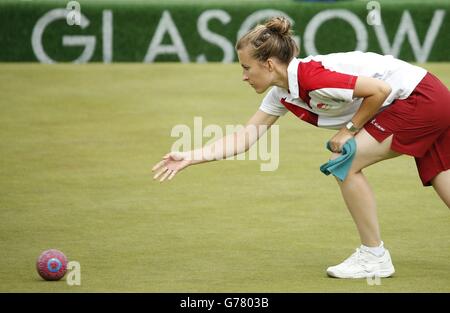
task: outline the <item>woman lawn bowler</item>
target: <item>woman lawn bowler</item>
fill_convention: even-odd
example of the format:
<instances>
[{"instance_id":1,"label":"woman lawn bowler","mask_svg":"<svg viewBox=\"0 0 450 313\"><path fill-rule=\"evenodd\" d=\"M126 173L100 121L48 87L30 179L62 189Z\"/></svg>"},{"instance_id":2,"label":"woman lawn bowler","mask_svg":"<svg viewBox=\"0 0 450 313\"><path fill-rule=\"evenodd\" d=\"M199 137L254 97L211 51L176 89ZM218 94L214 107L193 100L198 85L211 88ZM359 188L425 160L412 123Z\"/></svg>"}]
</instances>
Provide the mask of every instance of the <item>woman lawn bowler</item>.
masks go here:
<instances>
[{"instance_id":1,"label":"woman lawn bowler","mask_svg":"<svg viewBox=\"0 0 450 313\"><path fill-rule=\"evenodd\" d=\"M293 39L288 19L277 17L257 26L242 37L236 44L239 61L243 69L243 80L249 83L257 93L262 93L271 87L257 111L249 120L244 129L221 139L203 148L187 152L170 152L153 169L161 180L170 179L187 166L225 158L245 152L256 142L263 132L256 133L249 130L262 125L270 126L289 110L300 119L319 127L339 130L329 141L329 147L333 152L331 159L338 157L345 143L353 137L356 143L356 152L346 178L342 181L337 180L344 200L354 220L361 239L361 246L345 261L326 270L329 276L341 278L389 277L395 272L390 255L381 238L374 195L362 171L366 167L378 162L405 154L415 158L420 178L424 186L432 186L443 201L450 209L450 93L446 86L426 70L390 56L384 56L373 53L352 52L313 56L302 59L296 58L300 50ZM226 146L227 137L235 139L238 145Z\"/></svg>"}]
</instances>

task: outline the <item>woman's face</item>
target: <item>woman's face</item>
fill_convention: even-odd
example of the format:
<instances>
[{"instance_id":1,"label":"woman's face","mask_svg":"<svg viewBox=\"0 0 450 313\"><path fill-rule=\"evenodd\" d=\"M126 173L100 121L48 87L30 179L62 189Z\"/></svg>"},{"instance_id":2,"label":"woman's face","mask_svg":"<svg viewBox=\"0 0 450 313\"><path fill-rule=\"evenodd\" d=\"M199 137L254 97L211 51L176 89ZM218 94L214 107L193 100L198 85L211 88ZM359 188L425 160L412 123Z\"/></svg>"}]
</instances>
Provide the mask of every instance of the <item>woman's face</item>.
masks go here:
<instances>
[{"instance_id":1,"label":"woman's face","mask_svg":"<svg viewBox=\"0 0 450 313\"><path fill-rule=\"evenodd\" d=\"M240 63L243 69L243 81L247 81L255 90L259 94L264 92L271 86L272 78L272 71L269 70L269 66L268 62L262 62L255 59L251 56L250 52L250 48L248 46L244 48L237 51Z\"/></svg>"}]
</instances>

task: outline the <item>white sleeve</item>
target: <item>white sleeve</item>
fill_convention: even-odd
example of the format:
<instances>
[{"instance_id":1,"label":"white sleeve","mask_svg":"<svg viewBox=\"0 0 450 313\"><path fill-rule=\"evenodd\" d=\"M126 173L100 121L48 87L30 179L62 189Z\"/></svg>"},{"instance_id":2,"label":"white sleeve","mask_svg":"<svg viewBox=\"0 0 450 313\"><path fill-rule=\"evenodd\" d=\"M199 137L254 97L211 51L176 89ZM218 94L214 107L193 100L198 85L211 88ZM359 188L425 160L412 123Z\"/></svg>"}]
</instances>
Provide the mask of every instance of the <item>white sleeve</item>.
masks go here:
<instances>
[{"instance_id":1,"label":"white sleeve","mask_svg":"<svg viewBox=\"0 0 450 313\"><path fill-rule=\"evenodd\" d=\"M267 94L262 101L260 106L259 109L265 113L277 116L281 116L285 115L288 110L288 109L283 106L280 102L280 98L277 91L277 87L272 87L270 91Z\"/></svg>"}]
</instances>

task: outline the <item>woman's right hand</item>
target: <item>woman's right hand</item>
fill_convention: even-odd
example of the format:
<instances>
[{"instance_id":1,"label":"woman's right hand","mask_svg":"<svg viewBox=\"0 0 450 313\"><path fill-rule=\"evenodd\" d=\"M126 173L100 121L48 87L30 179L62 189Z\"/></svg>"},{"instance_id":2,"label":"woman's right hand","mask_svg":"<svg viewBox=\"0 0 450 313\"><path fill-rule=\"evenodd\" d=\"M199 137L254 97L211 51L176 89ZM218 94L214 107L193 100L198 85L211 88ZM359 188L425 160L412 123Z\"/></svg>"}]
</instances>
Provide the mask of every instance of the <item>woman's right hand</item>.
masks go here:
<instances>
[{"instance_id":1,"label":"woman's right hand","mask_svg":"<svg viewBox=\"0 0 450 313\"><path fill-rule=\"evenodd\" d=\"M162 161L158 162L151 170L156 173L153 179L156 179L162 175L159 182L163 182L167 177L169 181L180 171L186 167L192 164L192 159L190 158L188 153L178 152L170 152L164 156Z\"/></svg>"}]
</instances>

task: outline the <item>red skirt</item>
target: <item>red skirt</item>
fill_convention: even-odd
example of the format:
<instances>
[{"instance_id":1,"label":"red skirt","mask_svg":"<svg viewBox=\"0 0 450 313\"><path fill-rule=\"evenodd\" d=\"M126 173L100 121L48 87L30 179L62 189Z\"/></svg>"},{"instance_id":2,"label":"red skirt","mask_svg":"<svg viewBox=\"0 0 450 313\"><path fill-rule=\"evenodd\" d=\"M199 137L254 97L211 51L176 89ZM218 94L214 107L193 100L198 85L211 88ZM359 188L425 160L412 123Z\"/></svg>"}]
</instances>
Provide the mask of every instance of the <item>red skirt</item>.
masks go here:
<instances>
[{"instance_id":1,"label":"red skirt","mask_svg":"<svg viewBox=\"0 0 450 313\"><path fill-rule=\"evenodd\" d=\"M391 149L399 153L414 156L420 177L424 186L431 186L431 180L440 172L450 169L450 92L444 84L431 73L427 73L408 98L395 100L392 104L378 114L363 127L380 143L393 134Z\"/></svg>"}]
</instances>

